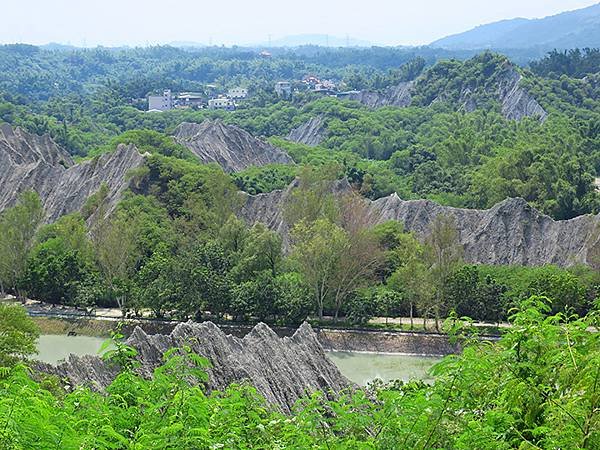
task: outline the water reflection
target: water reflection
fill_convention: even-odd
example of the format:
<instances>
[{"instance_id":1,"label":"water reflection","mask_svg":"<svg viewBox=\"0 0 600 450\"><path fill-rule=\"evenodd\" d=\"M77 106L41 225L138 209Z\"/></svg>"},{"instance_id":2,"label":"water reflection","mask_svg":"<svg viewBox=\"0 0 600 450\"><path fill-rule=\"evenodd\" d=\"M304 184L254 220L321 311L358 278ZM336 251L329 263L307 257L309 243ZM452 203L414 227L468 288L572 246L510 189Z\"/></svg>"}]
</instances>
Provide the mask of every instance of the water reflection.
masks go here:
<instances>
[{"instance_id":1,"label":"water reflection","mask_svg":"<svg viewBox=\"0 0 600 450\"><path fill-rule=\"evenodd\" d=\"M406 381L413 379L418 379L426 381L432 381L432 379L428 374L428 370L442 358L435 356L367 353L332 351L327 353L329 357L338 367L345 376L352 381L360 385L365 385L377 378L386 381L398 379Z\"/></svg>"}]
</instances>

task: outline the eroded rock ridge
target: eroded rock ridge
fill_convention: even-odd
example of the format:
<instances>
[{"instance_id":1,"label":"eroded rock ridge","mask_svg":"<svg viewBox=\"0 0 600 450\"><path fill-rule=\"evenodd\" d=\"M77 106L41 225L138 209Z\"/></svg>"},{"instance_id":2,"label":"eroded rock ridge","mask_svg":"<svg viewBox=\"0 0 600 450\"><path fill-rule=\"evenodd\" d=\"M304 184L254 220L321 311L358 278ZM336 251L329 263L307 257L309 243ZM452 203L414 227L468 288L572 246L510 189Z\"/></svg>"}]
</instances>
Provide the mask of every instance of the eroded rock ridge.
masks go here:
<instances>
[{"instance_id":1,"label":"eroded rock ridge","mask_svg":"<svg viewBox=\"0 0 600 450\"><path fill-rule=\"evenodd\" d=\"M258 324L243 339L228 335L211 322L198 323L188 322L177 325L170 335L148 335L140 327L136 328L126 343L138 350L137 358L141 365L137 370L144 377L151 377L154 369L162 365L164 353L169 349L189 346L192 351L208 359L212 366L206 370L209 378L206 386L208 390L222 390L231 384L249 382L269 403L288 414L298 399L318 390L328 393L337 393L352 385L326 356L311 326L306 322L290 337L281 338L265 324ZM38 370L65 378L74 386L87 385L100 390L106 388L118 374L118 370L96 356L77 356L71 355L68 360L56 366L38 363Z\"/></svg>"},{"instance_id":2,"label":"eroded rock ridge","mask_svg":"<svg viewBox=\"0 0 600 450\"><path fill-rule=\"evenodd\" d=\"M226 172L237 172L252 166L262 166L275 163L288 164L294 163L292 158L283 151L261 140L254 137L249 133L237 126L224 124L221 120L212 120L208 119L199 124L184 122L177 127L174 133L175 140L180 144L186 147L204 163L218 163Z\"/></svg>"},{"instance_id":3,"label":"eroded rock ridge","mask_svg":"<svg viewBox=\"0 0 600 450\"><path fill-rule=\"evenodd\" d=\"M406 230L414 233L422 239L428 234L434 218L440 214L455 216L461 244L464 246L464 259L471 263L501 265L505 264L534 266L553 264L565 267L588 262L588 249L598 241L599 217L590 215L581 216L570 220L556 221L533 208L524 199L508 199L487 210L465 209L442 206L430 200L402 200L395 194L374 201L365 200L368 222L372 225L395 219L403 223ZM286 190L256 195L245 195L245 201L240 214L249 224L260 222L283 235L285 244L289 245L288 228L283 212L288 198L295 186L294 182ZM351 188L345 180L339 182L335 188L336 192L348 192Z\"/></svg>"},{"instance_id":4,"label":"eroded rock ridge","mask_svg":"<svg viewBox=\"0 0 600 450\"><path fill-rule=\"evenodd\" d=\"M19 128L14 129L9 125L5 124L0 127L0 211L14 205L21 193L28 190L33 190L39 194L46 213L46 221L51 222L57 220L60 216L80 210L90 196L98 191L104 183L108 189L108 202L109 210L115 206L123 193L129 186L128 173L133 169L140 167L144 162L144 158L134 146L119 145L115 151L75 165L67 152L62 149L48 136L38 136L27 132Z\"/></svg>"}]
</instances>

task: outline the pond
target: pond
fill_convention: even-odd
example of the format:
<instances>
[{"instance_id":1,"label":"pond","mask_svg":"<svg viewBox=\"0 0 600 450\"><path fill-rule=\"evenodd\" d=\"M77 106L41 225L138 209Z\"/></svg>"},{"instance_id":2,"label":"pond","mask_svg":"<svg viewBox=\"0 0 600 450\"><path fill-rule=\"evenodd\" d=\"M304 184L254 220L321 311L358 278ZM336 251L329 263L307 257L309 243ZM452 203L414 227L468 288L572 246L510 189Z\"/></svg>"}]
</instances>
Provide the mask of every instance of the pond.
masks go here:
<instances>
[{"instance_id":1,"label":"pond","mask_svg":"<svg viewBox=\"0 0 600 450\"><path fill-rule=\"evenodd\" d=\"M428 370L442 358L438 356L430 356L399 354L389 354L354 352L346 352L332 351L327 353L329 357L338 367L342 373L350 380L360 385L365 385L377 378L385 382L398 379L405 381L412 379L417 379L425 381L430 381L434 380L428 374Z\"/></svg>"},{"instance_id":2,"label":"pond","mask_svg":"<svg viewBox=\"0 0 600 450\"><path fill-rule=\"evenodd\" d=\"M397 379L407 381L411 379L431 380L427 373L434 364L439 361L441 357L434 357L415 355L387 354L331 351L326 353L338 367L343 374L352 381L360 385L365 385L376 378L386 381ZM41 335L37 343L38 351L37 359L45 362L54 364L61 360L66 359L69 354L84 355L97 355L106 338L85 336Z\"/></svg>"},{"instance_id":3,"label":"pond","mask_svg":"<svg viewBox=\"0 0 600 450\"><path fill-rule=\"evenodd\" d=\"M97 355L106 338L76 335L78 336L54 335L41 335L37 343L38 354L34 358L44 362L55 364L59 361L67 358L69 354L82 355Z\"/></svg>"}]
</instances>

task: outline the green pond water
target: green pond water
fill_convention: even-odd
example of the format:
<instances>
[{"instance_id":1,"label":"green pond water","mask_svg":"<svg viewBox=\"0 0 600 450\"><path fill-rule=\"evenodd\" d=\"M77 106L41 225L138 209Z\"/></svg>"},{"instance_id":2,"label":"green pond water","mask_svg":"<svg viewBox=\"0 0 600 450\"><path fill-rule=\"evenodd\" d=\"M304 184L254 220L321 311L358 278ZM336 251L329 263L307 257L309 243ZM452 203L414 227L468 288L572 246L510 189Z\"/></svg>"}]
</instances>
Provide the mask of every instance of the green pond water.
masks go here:
<instances>
[{"instance_id":1,"label":"green pond water","mask_svg":"<svg viewBox=\"0 0 600 450\"><path fill-rule=\"evenodd\" d=\"M38 354L36 355L36 359L45 362L54 364L61 360L66 359L69 354L82 355L93 355L98 354L103 344L106 339L97 337L85 336L45 335L41 335L37 343Z\"/></svg>"},{"instance_id":2,"label":"green pond water","mask_svg":"<svg viewBox=\"0 0 600 450\"><path fill-rule=\"evenodd\" d=\"M427 372L440 358L434 357L410 355L345 352L332 351L327 353L328 357L334 362L345 376L357 384L364 385L378 377L386 382L395 379L401 379L405 381L412 379L430 380ZM98 354L105 338L85 336L41 335L37 344L38 352L37 359L45 362L54 364L68 357L69 354L84 355L91 355Z\"/></svg>"},{"instance_id":3,"label":"green pond water","mask_svg":"<svg viewBox=\"0 0 600 450\"><path fill-rule=\"evenodd\" d=\"M433 379L428 375L428 371L433 365L441 360L441 357L415 355L397 354L388 354L353 352L345 352L333 351L327 353L329 357L338 367L343 374L352 381L360 385L365 385L377 378L384 381L399 380L407 381L411 379L417 379L425 381L432 381Z\"/></svg>"}]
</instances>

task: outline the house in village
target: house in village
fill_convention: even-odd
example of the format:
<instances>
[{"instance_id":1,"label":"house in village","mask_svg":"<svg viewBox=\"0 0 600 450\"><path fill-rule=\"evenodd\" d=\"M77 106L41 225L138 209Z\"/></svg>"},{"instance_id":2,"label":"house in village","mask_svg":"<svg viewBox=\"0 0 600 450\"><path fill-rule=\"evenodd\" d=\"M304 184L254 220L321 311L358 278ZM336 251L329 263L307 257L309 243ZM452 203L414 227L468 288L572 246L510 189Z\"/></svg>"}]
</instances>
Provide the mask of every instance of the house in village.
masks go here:
<instances>
[{"instance_id":1,"label":"house in village","mask_svg":"<svg viewBox=\"0 0 600 450\"><path fill-rule=\"evenodd\" d=\"M228 97L234 100L240 100L244 99L248 97L248 90L245 88L240 87L236 87L228 90Z\"/></svg>"},{"instance_id":2,"label":"house in village","mask_svg":"<svg viewBox=\"0 0 600 450\"><path fill-rule=\"evenodd\" d=\"M175 105L174 99L172 94L170 90L164 90L162 95L152 95L148 97L148 111L165 111L173 109Z\"/></svg>"},{"instance_id":3,"label":"house in village","mask_svg":"<svg viewBox=\"0 0 600 450\"><path fill-rule=\"evenodd\" d=\"M190 107L202 108L205 104L204 95L200 93L194 92L183 92L178 94L176 100L176 107L181 108L192 108Z\"/></svg>"},{"instance_id":4,"label":"house in village","mask_svg":"<svg viewBox=\"0 0 600 450\"><path fill-rule=\"evenodd\" d=\"M235 109L235 105L234 101L230 98L225 96L219 96L219 97L208 100L208 109L220 109L231 110Z\"/></svg>"}]
</instances>

